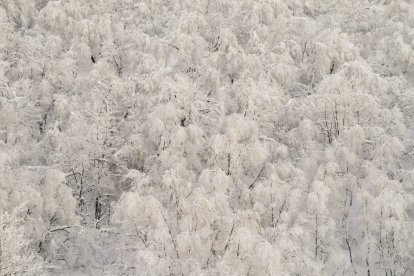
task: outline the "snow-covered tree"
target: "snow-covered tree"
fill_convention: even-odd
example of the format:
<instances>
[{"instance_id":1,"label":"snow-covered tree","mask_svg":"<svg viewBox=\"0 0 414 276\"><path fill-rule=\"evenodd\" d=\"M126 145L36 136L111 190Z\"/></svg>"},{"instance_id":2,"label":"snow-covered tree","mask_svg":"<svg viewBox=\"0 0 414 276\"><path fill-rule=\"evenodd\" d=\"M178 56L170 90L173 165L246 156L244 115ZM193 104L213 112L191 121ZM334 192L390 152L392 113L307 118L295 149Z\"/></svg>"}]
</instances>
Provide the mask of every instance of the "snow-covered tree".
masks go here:
<instances>
[{"instance_id":1,"label":"snow-covered tree","mask_svg":"<svg viewBox=\"0 0 414 276\"><path fill-rule=\"evenodd\" d=\"M24 225L22 217L22 208L18 207L10 213L6 211L0 214L0 275L41 275L45 274L45 265L42 258L35 250L33 246L33 241L26 234L24 230Z\"/></svg>"}]
</instances>

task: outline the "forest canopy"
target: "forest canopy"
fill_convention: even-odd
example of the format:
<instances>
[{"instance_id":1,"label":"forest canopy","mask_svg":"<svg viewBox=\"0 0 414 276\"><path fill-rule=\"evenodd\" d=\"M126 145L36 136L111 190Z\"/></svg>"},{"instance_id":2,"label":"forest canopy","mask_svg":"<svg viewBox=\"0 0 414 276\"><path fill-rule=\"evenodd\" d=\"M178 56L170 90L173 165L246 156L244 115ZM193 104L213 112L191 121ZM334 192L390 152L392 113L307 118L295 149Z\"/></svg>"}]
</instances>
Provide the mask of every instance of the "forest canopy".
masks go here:
<instances>
[{"instance_id":1,"label":"forest canopy","mask_svg":"<svg viewBox=\"0 0 414 276\"><path fill-rule=\"evenodd\" d=\"M0 275L269 275L310 276L331 275L414 276L414 2L410 0L260 0L193 0L0 0Z\"/></svg>"}]
</instances>

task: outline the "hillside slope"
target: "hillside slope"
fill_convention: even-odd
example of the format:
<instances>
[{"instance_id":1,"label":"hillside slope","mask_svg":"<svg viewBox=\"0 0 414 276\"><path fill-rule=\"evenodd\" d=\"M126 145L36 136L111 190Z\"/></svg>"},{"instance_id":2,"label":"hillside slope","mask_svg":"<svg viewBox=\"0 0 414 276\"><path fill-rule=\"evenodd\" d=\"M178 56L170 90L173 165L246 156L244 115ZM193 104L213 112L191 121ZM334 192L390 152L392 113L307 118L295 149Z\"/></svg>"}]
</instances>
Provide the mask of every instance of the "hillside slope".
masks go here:
<instances>
[{"instance_id":1,"label":"hillside slope","mask_svg":"<svg viewBox=\"0 0 414 276\"><path fill-rule=\"evenodd\" d=\"M414 275L414 3L410 0L291 1L287 0L200 0L192 1L142 0L0 0L0 275L275 275L308 276L331 275L404 276Z\"/></svg>"}]
</instances>

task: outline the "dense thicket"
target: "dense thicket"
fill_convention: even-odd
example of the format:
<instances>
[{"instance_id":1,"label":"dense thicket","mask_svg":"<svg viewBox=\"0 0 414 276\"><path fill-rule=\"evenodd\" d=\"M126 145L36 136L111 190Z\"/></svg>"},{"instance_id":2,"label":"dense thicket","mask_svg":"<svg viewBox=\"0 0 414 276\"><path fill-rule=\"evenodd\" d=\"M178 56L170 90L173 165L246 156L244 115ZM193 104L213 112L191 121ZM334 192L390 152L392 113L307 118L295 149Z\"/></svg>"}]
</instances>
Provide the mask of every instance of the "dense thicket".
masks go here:
<instances>
[{"instance_id":1,"label":"dense thicket","mask_svg":"<svg viewBox=\"0 0 414 276\"><path fill-rule=\"evenodd\" d=\"M410 0L309 0L305 1L277 0L197 0L193 1L143 0L0 0L0 275L84 274L89 275L272 275L311 276L327 275L414 276L414 3Z\"/></svg>"}]
</instances>

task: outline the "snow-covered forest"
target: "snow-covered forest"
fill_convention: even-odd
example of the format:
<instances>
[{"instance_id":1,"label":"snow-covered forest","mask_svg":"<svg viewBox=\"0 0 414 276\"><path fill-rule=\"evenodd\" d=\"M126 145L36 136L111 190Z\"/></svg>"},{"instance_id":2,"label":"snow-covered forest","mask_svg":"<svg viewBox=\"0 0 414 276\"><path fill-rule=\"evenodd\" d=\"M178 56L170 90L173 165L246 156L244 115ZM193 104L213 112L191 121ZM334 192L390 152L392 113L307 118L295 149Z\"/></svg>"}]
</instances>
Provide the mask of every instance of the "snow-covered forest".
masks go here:
<instances>
[{"instance_id":1,"label":"snow-covered forest","mask_svg":"<svg viewBox=\"0 0 414 276\"><path fill-rule=\"evenodd\" d=\"M365 276L414 276L414 0L0 0L0 275L125 275L182 276L186 275Z\"/></svg>"}]
</instances>

